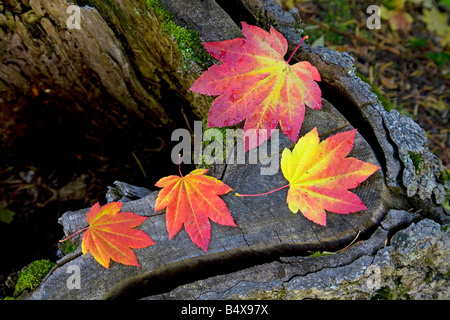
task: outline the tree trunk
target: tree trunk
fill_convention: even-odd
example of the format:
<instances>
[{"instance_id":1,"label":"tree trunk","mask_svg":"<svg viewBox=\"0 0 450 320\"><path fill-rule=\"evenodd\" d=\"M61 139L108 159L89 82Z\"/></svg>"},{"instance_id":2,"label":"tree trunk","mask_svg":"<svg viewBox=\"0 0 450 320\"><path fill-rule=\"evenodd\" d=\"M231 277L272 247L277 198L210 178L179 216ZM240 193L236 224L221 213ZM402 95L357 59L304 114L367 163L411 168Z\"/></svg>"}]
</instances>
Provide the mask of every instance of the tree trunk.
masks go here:
<instances>
[{"instance_id":1,"label":"tree trunk","mask_svg":"<svg viewBox=\"0 0 450 320\"><path fill-rule=\"evenodd\" d=\"M260 176L261 164L214 166L209 173L223 180L234 190L223 197L238 227L226 227L212 223L210 247L206 253L193 244L183 230L169 241L165 223L165 212L153 212L158 192L145 191L117 183L126 196L120 200L110 191L109 201L126 201L121 209L150 217L139 227L151 236L156 245L134 251L142 267L138 268L112 263L108 271L97 263L90 254L80 256L80 250L58 261L57 267L28 298L35 299L92 299L128 297L141 298L178 290L176 297L184 297L194 284L199 287L198 297L210 290L196 281L211 277L212 281L226 274L228 289L249 275L248 268L256 265L265 286L271 288L271 275L265 273L261 266L288 256L289 263L302 269L301 258L292 258L319 250L334 251L344 248L356 238L368 239L391 208L410 208L408 200L426 201L432 194L438 205L445 188L438 182L440 162L427 151L425 133L411 121L394 112L386 112L368 85L355 76L352 58L348 55L327 49L306 47L293 56L298 60L307 60L317 67L322 78L323 106L321 111L307 109L300 136L317 126L322 139L339 132L357 128L358 132L351 156L376 164L383 168L353 190L369 209L349 215L327 213L327 227L316 225L299 214L291 213L286 204L286 189L265 197L245 198L235 197L233 193L260 193L287 184L281 171L274 175ZM76 109L91 110L101 124L105 102L109 104L107 115L112 123L120 124L120 118L126 114L150 121L151 126L166 133L181 123L175 120L182 106L188 106L193 115L202 116L208 108L206 100L187 90L194 79L185 71L180 71L180 59L173 44L161 30L159 21L144 6L141 1L88 1L95 9L83 7L82 31L65 30L66 5L61 1L49 2L42 0L40 10L45 12L38 22L38 40L32 39L20 17L15 18L15 32L7 33L8 41L2 43L3 58L0 71L0 82L9 94L0 96L8 106L18 105L25 107L34 98L43 96L48 99L47 84L52 83L52 101L57 104L75 99ZM271 0L236 0L231 7L227 1L162 0L163 4L173 12L177 22L197 31L202 40L213 41L223 40L224 34L215 30L227 30L225 37L234 38L239 31L236 20L242 19L262 26L275 25L287 37L291 51L301 38L295 29L301 22L294 12L284 12ZM71 234L87 225L86 209L74 212L67 212L60 220L66 234ZM430 159L418 170L411 169L411 162L405 156L411 149ZM70 266L77 266L81 271L81 290L71 290L66 284L71 275ZM389 234L385 229L382 240L366 243L372 248L363 251L368 254L379 249ZM280 149L291 146L292 142L282 135ZM429 182L426 187L414 186L410 183L417 180ZM262 290L260 284L254 283L245 291ZM361 256L360 250L345 261ZM273 156L280 157L279 150L272 150ZM342 262L337 258L331 263L337 266ZM414 141L410 141L410 134L416 135ZM282 279L286 274L274 277Z\"/></svg>"}]
</instances>

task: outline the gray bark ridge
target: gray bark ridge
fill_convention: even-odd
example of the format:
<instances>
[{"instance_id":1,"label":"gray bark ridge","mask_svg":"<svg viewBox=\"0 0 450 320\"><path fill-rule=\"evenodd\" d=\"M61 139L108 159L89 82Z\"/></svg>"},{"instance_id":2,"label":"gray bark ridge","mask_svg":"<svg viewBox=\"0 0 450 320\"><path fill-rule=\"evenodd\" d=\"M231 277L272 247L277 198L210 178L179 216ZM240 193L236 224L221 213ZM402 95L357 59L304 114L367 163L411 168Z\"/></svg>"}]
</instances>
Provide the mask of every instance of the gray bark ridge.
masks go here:
<instances>
[{"instance_id":1,"label":"gray bark ridge","mask_svg":"<svg viewBox=\"0 0 450 320\"><path fill-rule=\"evenodd\" d=\"M398 228L403 228L419 217L403 210L390 210L382 224L368 240L359 242L343 252L326 254L318 257L288 257L269 263L256 266L225 275L210 278L181 286L165 294L149 296L143 299L155 300L184 299L190 300L239 299L285 299L289 300L312 299L338 299L345 300L368 299L381 299L446 300L450 298L450 280L448 276L450 257L449 245L450 239L450 230L443 230L439 224L428 219L413 223L405 229L397 232L390 238L390 233Z\"/></svg>"}]
</instances>

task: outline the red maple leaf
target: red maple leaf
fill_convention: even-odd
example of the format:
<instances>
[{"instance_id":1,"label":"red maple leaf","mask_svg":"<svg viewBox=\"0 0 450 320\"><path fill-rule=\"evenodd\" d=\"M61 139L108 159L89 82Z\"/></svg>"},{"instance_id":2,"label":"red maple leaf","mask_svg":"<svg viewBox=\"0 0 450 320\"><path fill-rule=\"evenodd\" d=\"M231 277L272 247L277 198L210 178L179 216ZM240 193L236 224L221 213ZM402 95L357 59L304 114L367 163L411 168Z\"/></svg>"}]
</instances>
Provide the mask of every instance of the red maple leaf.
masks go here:
<instances>
[{"instance_id":1,"label":"red maple leaf","mask_svg":"<svg viewBox=\"0 0 450 320\"><path fill-rule=\"evenodd\" d=\"M203 169L198 169L183 177L180 172L181 177L173 175L160 179L155 185L163 189L158 194L155 206L155 212L167 207L166 216L166 224L170 239L179 232L183 224L192 241L205 251L207 251L209 245L211 228L209 219L220 224L230 226L236 226L236 225L225 203L219 196L228 192L232 189L221 181L213 177L203 175L209 170Z\"/></svg>"},{"instance_id":2,"label":"red maple leaf","mask_svg":"<svg viewBox=\"0 0 450 320\"><path fill-rule=\"evenodd\" d=\"M268 139L279 123L284 134L294 142L297 140L304 117L305 111L305 104L314 109L321 109L321 91L316 81L320 81L320 76L316 68L306 61L301 62L291 65L283 59L288 47L286 39L271 26L270 33L262 29L242 22L242 31L245 37L218 42L209 42L203 43L206 50L212 55L224 63L217 65L213 65L199 77L191 87L191 90L205 95L218 96L214 101L209 112L208 127L220 127L234 125L245 119L244 132L250 138L245 148L246 151L259 145ZM266 129L268 134L258 137L258 129Z\"/></svg>"}]
</instances>

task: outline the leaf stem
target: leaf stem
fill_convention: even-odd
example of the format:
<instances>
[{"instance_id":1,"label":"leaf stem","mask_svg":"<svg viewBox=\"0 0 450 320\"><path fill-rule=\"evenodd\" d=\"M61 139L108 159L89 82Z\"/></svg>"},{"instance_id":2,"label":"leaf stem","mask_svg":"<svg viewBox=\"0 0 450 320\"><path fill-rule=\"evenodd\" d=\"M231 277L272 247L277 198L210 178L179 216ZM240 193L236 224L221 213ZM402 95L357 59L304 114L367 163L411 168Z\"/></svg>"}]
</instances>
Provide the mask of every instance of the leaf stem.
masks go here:
<instances>
[{"instance_id":1,"label":"leaf stem","mask_svg":"<svg viewBox=\"0 0 450 320\"><path fill-rule=\"evenodd\" d=\"M278 191L282 189L290 186L290 184L286 184L288 185L283 186L268 192L259 194L243 194L235 193L235 196L240 196L244 197L251 196L258 196L270 194L274 192Z\"/></svg>"},{"instance_id":2,"label":"leaf stem","mask_svg":"<svg viewBox=\"0 0 450 320\"><path fill-rule=\"evenodd\" d=\"M304 36L298 45L292 53L288 60L287 61L288 65L293 56L300 46L304 40L308 38L308 36Z\"/></svg>"},{"instance_id":3,"label":"leaf stem","mask_svg":"<svg viewBox=\"0 0 450 320\"><path fill-rule=\"evenodd\" d=\"M179 154L179 172L181 177L183 178L183 176L181 172L181 154Z\"/></svg>"},{"instance_id":4,"label":"leaf stem","mask_svg":"<svg viewBox=\"0 0 450 320\"><path fill-rule=\"evenodd\" d=\"M77 231L71 235L61 240L59 240L59 242L63 242L69 239L75 235L83 231L87 230L90 226L88 226L84 228Z\"/></svg>"}]
</instances>

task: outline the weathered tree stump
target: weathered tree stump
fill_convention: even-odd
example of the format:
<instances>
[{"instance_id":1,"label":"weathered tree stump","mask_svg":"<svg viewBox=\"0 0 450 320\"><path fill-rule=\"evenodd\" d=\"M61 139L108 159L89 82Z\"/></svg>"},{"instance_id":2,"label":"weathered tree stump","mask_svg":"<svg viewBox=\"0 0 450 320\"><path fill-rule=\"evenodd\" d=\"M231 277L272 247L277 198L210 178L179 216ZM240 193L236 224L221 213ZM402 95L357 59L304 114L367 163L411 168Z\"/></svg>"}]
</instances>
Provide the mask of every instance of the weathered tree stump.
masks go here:
<instances>
[{"instance_id":1,"label":"weathered tree stump","mask_svg":"<svg viewBox=\"0 0 450 320\"><path fill-rule=\"evenodd\" d=\"M351 56L324 48L307 48L296 54L295 59L309 61L317 67L323 79L321 85L324 94L323 107L320 111L307 109L300 136L317 127L322 140L335 133L358 128L358 133L350 156L378 165L382 168L354 190L369 209L348 215L327 213L327 227L316 225L299 214L291 213L286 204L286 189L267 196L243 198L234 196L234 192L245 193L261 193L286 184L280 169L276 175L260 176L261 164L243 165L230 164L213 167L209 173L223 180L234 190L223 197L238 227L227 227L212 223L211 242L207 253L193 244L183 230L169 241L166 229L164 211L154 213L154 205L158 191L149 192L144 198L136 199L146 193L145 189L134 189L132 193L125 191L128 186L118 183L118 189L125 193L124 198L113 192L108 193L108 201L125 201L122 210L150 217L139 228L149 234L157 245L135 250L141 268L112 263L109 270L99 265L90 254L81 255L80 250L61 259L54 270L27 299L85 299L157 297L178 287L177 297L193 297L183 293L183 289L192 290L188 285L209 278L210 282L227 277L229 286L248 276L251 266L266 276L259 266L288 257L289 263L301 269L301 258L292 258L320 250L334 251L344 248L357 237L367 239L376 229L390 208L409 209L409 200L427 201L432 194L437 204L442 203L444 188L439 182L439 161L429 153L423 131L411 121L393 112L386 112L368 85L355 76ZM199 32L200 39L223 40L223 35L208 31L205 25L214 20L218 28L228 29L233 36L238 28L214 0L202 1L175 1L163 0L164 5L173 10L181 9L182 13L173 12L178 21ZM276 24L288 40L292 50L300 38L294 27L300 22L294 11L285 13L271 0L244 0L234 2L246 11L244 17L258 17L259 24ZM74 212L68 212L59 219L66 234L71 234L87 225L85 217L88 208ZM151 70L168 82L173 80L180 84L183 97L190 105L197 101L186 89L188 83L173 71L168 73L155 67ZM411 161L405 155L412 149L429 158L419 170L411 170ZM66 284L73 272L72 265L81 271L81 290L71 289ZM158 30L149 28L146 32L154 34L143 42L148 48L158 44L161 36ZM117 13L101 13L118 31L122 22ZM131 14L134 10L127 5L133 3L140 9L140 1L109 1ZM293 144L282 134L280 150L271 150L273 156L280 157L280 151ZM92 22L92 30L98 30L97 25L109 29L99 14ZM53 5L41 0L47 13L60 6L64 9L63 2ZM199 285L195 296L207 296L208 287ZM150 119L163 120L166 109L162 107L159 114L153 113ZM379 249L387 234L385 230L377 240L375 247ZM413 187L409 182L422 180L427 188ZM263 289L250 282L246 292ZM140 23L147 25L155 18L147 15ZM135 106L136 94L132 102L122 102L128 106ZM80 61L95 61L95 57L87 58L80 57ZM139 88L129 80L127 88ZM128 79L122 71L117 80ZM265 288L270 288L271 281L263 283ZM150 57L140 56L144 63ZM127 69L128 75L138 71ZM357 256L349 256L347 260L355 260ZM139 97L146 97L149 93L143 92ZM154 58L162 59L159 51ZM109 31L112 41L118 41ZM100 34L92 33L94 40ZM285 274L274 277L281 280ZM128 94L119 99L131 98ZM104 5L98 4L100 12ZM153 77L149 71L146 77ZM406 140L410 145L403 145Z\"/></svg>"}]
</instances>

